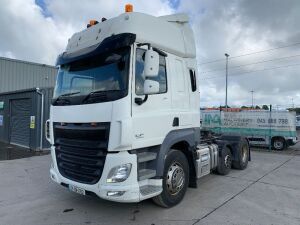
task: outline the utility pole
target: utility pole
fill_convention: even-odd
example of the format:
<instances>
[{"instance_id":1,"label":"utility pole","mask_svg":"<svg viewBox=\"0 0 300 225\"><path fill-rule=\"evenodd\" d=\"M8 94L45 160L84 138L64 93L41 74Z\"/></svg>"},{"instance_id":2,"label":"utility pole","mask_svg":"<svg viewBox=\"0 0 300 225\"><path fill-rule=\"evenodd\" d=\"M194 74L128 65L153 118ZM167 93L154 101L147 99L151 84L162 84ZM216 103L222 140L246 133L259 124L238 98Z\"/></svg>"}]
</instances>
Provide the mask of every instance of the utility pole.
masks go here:
<instances>
[{"instance_id":1,"label":"utility pole","mask_svg":"<svg viewBox=\"0 0 300 225\"><path fill-rule=\"evenodd\" d=\"M254 100L253 96L254 92L253 90L249 91L252 93L252 109L254 109Z\"/></svg>"},{"instance_id":2,"label":"utility pole","mask_svg":"<svg viewBox=\"0 0 300 225\"><path fill-rule=\"evenodd\" d=\"M294 103L293 98L291 98L292 103L292 107L294 110Z\"/></svg>"},{"instance_id":3,"label":"utility pole","mask_svg":"<svg viewBox=\"0 0 300 225\"><path fill-rule=\"evenodd\" d=\"M228 81L228 60L229 54L225 53L226 59L226 92L225 101L225 105L226 111L228 107L227 102L227 95Z\"/></svg>"}]
</instances>

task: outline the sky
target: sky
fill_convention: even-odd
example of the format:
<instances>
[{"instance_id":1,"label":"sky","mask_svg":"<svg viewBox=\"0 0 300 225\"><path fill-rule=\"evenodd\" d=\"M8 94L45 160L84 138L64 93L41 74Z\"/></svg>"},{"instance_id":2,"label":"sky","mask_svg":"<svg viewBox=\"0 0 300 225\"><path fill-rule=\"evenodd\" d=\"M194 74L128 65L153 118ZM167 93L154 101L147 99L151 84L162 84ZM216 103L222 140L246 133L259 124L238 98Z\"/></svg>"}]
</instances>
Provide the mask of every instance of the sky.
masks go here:
<instances>
[{"instance_id":1,"label":"sky","mask_svg":"<svg viewBox=\"0 0 300 225\"><path fill-rule=\"evenodd\" d=\"M47 64L54 65L57 55L64 51L68 39L72 34L85 28L87 23L91 19L111 18L123 13L125 3L132 3L136 11L158 16L182 12L187 13L190 18L190 23L194 31L196 41L200 92L200 105L209 107L223 105L225 101L225 53L229 53L228 64L228 106L252 105L252 91L255 105L271 104L275 107L282 108L300 106L300 0L165 0L134 0L130 1L104 0L10 0L0 0L0 56Z\"/></svg>"}]
</instances>

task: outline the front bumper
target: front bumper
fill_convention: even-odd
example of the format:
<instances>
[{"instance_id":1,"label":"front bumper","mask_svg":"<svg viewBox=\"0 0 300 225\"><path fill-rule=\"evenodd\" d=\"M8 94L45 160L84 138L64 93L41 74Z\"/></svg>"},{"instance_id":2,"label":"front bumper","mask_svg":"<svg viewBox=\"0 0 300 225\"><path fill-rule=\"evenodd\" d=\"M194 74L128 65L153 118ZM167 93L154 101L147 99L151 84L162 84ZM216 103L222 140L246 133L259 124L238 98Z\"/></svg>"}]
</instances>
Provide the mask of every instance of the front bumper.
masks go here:
<instances>
[{"instance_id":1,"label":"front bumper","mask_svg":"<svg viewBox=\"0 0 300 225\"><path fill-rule=\"evenodd\" d=\"M297 137L293 137L293 138L287 140L287 142L288 146L292 146L298 143L298 141L299 141Z\"/></svg>"},{"instance_id":2,"label":"front bumper","mask_svg":"<svg viewBox=\"0 0 300 225\"><path fill-rule=\"evenodd\" d=\"M160 193L154 193L156 194L146 196L141 194L141 187L148 185L161 186L163 180L150 180L138 181L137 166L137 154L130 154L126 151L112 154L107 154L104 167L101 178L98 183L92 185L80 183L66 178L61 175L58 170L56 160L55 151L52 147L51 152L53 163L50 170L50 176L52 180L59 184L63 184L65 186L72 185L83 189L88 192L92 192L102 199L119 202L139 202L145 199L153 197ZM116 183L107 183L106 179L110 170L114 167L126 163L131 163L132 165L131 172L128 178L124 182ZM121 191L125 193L120 196L109 196L106 194L110 191Z\"/></svg>"}]
</instances>

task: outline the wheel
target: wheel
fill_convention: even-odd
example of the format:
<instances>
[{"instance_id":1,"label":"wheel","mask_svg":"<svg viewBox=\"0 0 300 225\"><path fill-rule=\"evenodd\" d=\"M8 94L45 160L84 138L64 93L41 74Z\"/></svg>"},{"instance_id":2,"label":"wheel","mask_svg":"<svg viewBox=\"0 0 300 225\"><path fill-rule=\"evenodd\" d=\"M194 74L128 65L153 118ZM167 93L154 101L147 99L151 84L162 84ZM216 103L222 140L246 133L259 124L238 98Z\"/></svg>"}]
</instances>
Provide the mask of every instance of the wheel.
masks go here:
<instances>
[{"instance_id":1,"label":"wheel","mask_svg":"<svg viewBox=\"0 0 300 225\"><path fill-rule=\"evenodd\" d=\"M154 197L153 200L157 205L167 208L174 206L180 202L183 198L186 192L187 187L189 182L189 165L187 159L184 154L180 151L171 149L167 155L165 161L164 173L163 178L163 189L162 193L158 196Z\"/></svg>"},{"instance_id":2,"label":"wheel","mask_svg":"<svg viewBox=\"0 0 300 225\"><path fill-rule=\"evenodd\" d=\"M232 163L233 168L242 170L246 168L248 164L249 158L249 146L247 140L243 138L241 141L240 145L238 149L237 155L238 160L234 160Z\"/></svg>"},{"instance_id":3,"label":"wheel","mask_svg":"<svg viewBox=\"0 0 300 225\"><path fill-rule=\"evenodd\" d=\"M279 137L277 138L272 139L272 148L276 150L279 150L280 151L284 149L286 144L284 139Z\"/></svg>"},{"instance_id":4,"label":"wheel","mask_svg":"<svg viewBox=\"0 0 300 225\"><path fill-rule=\"evenodd\" d=\"M232 164L232 156L229 148L227 146L222 149L221 154L218 159L217 172L222 175L227 175L230 171Z\"/></svg>"}]
</instances>

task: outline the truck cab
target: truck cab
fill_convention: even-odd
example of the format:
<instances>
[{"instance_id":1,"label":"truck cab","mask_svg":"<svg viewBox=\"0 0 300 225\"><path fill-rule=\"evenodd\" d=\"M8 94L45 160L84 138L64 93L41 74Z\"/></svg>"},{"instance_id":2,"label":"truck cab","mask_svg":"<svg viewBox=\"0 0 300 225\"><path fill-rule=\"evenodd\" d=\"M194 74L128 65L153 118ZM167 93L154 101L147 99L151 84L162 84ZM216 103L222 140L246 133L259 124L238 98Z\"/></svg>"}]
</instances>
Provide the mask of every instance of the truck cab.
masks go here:
<instances>
[{"instance_id":1,"label":"truck cab","mask_svg":"<svg viewBox=\"0 0 300 225\"><path fill-rule=\"evenodd\" d=\"M47 138L51 145L52 164L50 174L52 180L80 194L89 195L96 195L104 199L120 202L137 202L153 197L155 202L164 207L170 207L180 202L188 186L196 186L195 179L208 173L217 166L218 144L210 145L200 144L199 97L195 43L193 33L188 23L188 16L184 14L156 17L128 10L127 12L108 20L103 18L102 22L92 21L83 31L76 33L69 39L66 49L57 59L59 70L50 112L50 118L46 123ZM223 166L230 168L235 156L227 148L231 158L224 159ZM227 145L219 141L220 147L225 149ZM249 150L246 149L246 155L248 163Z\"/></svg>"}]
</instances>

